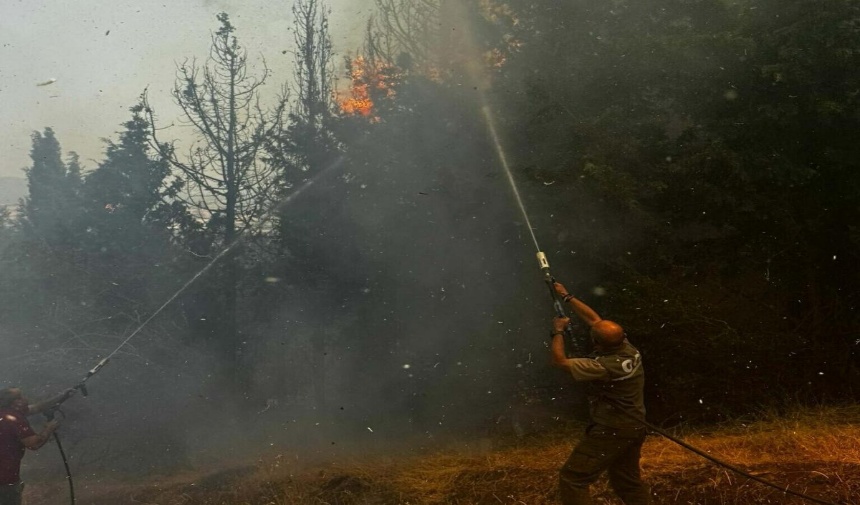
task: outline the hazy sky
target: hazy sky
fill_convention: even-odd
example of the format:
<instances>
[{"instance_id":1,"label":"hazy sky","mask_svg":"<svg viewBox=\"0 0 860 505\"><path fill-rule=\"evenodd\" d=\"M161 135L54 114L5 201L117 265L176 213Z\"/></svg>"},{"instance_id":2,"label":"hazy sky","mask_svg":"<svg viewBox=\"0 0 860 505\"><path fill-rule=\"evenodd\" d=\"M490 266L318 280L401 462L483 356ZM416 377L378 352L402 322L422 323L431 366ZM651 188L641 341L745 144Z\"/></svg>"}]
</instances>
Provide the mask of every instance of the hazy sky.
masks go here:
<instances>
[{"instance_id":1,"label":"hazy sky","mask_svg":"<svg viewBox=\"0 0 860 505\"><path fill-rule=\"evenodd\" d=\"M258 69L261 54L272 72L265 91L275 95L280 84L291 77L292 55L281 52L293 49L291 0L79 0L63 2L56 0L2 0L0 6L0 176L24 176L20 169L29 165L30 133L50 125L55 130L64 152L74 150L80 154L85 168L92 169L101 158L104 146L100 138L112 138L130 116L128 111L145 87L149 87L151 102L165 126L178 115L170 97L177 61L194 57L202 60L207 56L211 32L219 27L215 15L222 10L230 15L240 42L249 50L249 63ZM337 53L343 54L359 47L366 20L372 10L373 0L326 0L331 9L330 30ZM45 86L36 84L55 78L55 83Z\"/></svg>"}]
</instances>

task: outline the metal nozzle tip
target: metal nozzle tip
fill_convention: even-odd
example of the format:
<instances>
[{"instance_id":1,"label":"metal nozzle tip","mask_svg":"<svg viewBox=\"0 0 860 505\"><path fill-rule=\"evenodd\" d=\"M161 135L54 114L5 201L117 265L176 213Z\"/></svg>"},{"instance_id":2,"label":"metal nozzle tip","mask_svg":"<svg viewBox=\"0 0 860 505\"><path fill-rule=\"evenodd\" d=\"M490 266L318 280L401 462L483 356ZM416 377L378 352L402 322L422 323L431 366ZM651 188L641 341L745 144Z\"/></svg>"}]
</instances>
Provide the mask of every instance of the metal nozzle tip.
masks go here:
<instances>
[{"instance_id":1,"label":"metal nozzle tip","mask_svg":"<svg viewBox=\"0 0 860 505\"><path fill-rule=\"evenodd\" d=\"M537 252L536 256L540 264L541 269L549 269L549 264L545 253L538 251L540 252Z\"/></svg>"}]
</instances>

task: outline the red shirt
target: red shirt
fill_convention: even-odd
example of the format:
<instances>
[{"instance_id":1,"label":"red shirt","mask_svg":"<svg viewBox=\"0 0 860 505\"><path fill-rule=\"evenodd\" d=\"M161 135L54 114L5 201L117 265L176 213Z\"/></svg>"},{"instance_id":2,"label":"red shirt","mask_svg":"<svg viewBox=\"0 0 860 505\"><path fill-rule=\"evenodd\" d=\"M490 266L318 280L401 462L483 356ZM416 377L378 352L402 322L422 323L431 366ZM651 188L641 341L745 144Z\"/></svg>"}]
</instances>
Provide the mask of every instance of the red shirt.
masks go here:
<instances>
[{"instance_id":1,"label":"red shirt","mask_svg":"<svg viewBox=\"0 0 860 505\"><path fill-rule=\"evenodd\" d=\"M17 484L20 480L20 465L26 449L21 440L36 434L31 427L25 416L14 410L0 410L0 485L7 484Z\"/></svg>"}]
</instances>

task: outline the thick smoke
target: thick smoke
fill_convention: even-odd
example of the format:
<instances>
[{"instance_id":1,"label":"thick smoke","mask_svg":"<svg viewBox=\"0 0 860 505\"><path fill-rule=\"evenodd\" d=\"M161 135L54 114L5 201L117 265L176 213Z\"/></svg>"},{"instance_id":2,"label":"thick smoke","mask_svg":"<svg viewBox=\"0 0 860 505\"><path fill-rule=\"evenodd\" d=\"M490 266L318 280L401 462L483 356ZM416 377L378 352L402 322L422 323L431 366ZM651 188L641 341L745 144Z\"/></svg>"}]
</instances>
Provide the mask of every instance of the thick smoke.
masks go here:
<instances>
[{"instance_id":1,"label":"thick smoke","mask_svg":"<svg viewBox=\"0 0 860 505\"><path fill-rule=\"evenodd\" d=\"M311 260L319 269L305 286L295 286L279 315L266 331L282 331L278 337L269 337L264 359L265 381L280 375L285 387L277 395L280 412L287 413L302 398L317 410L310 415L318 422L371 437L432 434L484 429L496 417L503 415L532 367L546 368L543 327L534 317L548 316L548 299L525 230L475 107L451 115L448 129L423 131L400 149L416 155L423 163L397 163L382 152L374 164L350 167L349 172L316 186L289 211L301 222L305 250L313 251ZM313 374L323 377L322 391L314 390ZM312 354L324 347L324 358L314 363ZM430 118L418 118L414 121L440 124Z\"/></svg>"}]
</instances>

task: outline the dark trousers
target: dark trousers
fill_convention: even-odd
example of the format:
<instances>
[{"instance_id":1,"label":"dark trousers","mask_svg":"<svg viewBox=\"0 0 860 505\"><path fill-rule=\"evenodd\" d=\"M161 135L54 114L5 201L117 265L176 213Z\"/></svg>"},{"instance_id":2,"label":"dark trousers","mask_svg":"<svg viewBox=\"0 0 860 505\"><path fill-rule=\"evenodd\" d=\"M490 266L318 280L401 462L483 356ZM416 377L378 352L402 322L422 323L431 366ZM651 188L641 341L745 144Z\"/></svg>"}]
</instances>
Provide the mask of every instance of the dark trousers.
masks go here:
<instances>
[{"instance_id":1,"label":"dark trousers","mask_svg":"<svg viewBox=\"0 0 860 505\"><path fill-rule=\"evenodd\" d=\"M0 505L21 505L23 483L20 482L15 484L4 485L0 484Z\"/></svg>"},{"instance_id":2,"label":"dark trousers","mask_svg":"<svg viewBox=\"0 0 860 505\"><path fill-rule=\"evenodd\" d=\"M639 463L641 448L645 438L645 432L643 428L616 429L600 425L590 425L583 438L575 448L560 472L560 497L563 505L591 505L592 501L589 494L589 487L604 471L608 471L610 486L626 505L648 505L650 501L650 490L641 480Z\"/></svg>"}]
</instances>

